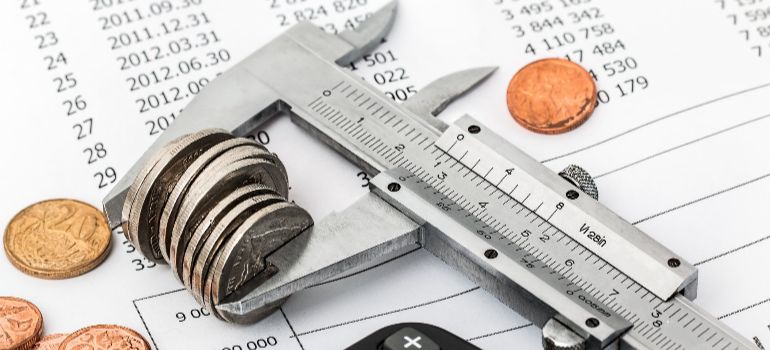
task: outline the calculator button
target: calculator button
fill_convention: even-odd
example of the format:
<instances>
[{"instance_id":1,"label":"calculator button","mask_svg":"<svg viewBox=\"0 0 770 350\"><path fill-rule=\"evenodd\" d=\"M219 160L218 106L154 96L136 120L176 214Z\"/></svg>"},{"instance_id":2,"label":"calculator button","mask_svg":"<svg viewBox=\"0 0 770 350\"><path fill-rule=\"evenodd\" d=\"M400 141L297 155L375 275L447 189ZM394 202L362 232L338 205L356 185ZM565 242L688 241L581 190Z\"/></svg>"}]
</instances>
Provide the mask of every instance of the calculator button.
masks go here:
<instances>
[{"instance_id":1,"label":"calculator button","mask_svg":"<svg viewBox=\"0 0 770 350\"><path fill-rule=\"evenodd\" d=\"M383 344L384 350L440 350L440 347L432 340L422 333L410 327L405 327L397 331L397 332L386 338Z\"/></svg>"}]
</instances>

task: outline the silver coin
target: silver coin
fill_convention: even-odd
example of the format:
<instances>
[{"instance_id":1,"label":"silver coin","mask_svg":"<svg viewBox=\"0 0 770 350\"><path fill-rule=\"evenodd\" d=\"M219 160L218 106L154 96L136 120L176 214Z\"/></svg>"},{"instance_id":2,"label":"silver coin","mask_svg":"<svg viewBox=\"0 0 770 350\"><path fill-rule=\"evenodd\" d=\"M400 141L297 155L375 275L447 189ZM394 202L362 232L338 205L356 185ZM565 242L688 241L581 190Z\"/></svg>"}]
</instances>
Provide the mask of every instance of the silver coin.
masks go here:
<instances>
[{"instance_id":1,"label":"silver coin","mask_svg":"<svg viewBox=\"0 0 770 350\"><path fill-rule=\"evenodd\" d=\"M181 203L171 230L171 238L169 248L169 260L178 276L183 281L180 267L183 263L184 254L190 238L195 231L196 227L217 202L239 187L251 184L259 184L272 189L276 187L270 175L266 169L270 166L267 161L253 158L262 151L251 144L245 144L228 149L208 164L190 185L183 197L178 199ZM233 167L234 163L249 159L253 161L238 167ZM265 166L261 166L264 162Z\"/></svg>"},{"instance_id":2,"label":"silver coin","mask_svg":"<svg viewBox=\"0 0 770 350\"><path fill-rule=\"evenodd\" d=\"M189 238L207 214L216 204L220 200L240 187L247 185L261 183L262 176L256 177L242 170L234 174L230 173L235 170L232 164L248 158L256 148L246 144L229 149L210 162L201 172L191 184L184 196L178 199L181 203L178 213L171 230L170 261L173 267L178 266L183 257ZM173 269L177 275L182 281L181 269Z\"/></svg>"},{"instance_id":3,"label":"silver coin","mask_svg":"<svg viewBox=\"0 0 770 350\"><path fill-rule=\"evenodd\" d=\"M183 232L179 233L175 231L171 252L172 259L170 263L177 277L187 286L189 285L189 272L192 265L193 257L197 255L199 243L207 237L210 232L222 218L239 203L248 198L259 195L272 194L278 196L273 190L261 185L249 185L239 188L229 193L222 199L217 202L211 209L201 213L201 215L193 215L194 219L189 221L187 225L184 225Z\"/></svg>"},{"instance_id":4,"label":"silver coin","mask_svg":"<svg viewBox=\"0 0 770 350\"><path fill-rule=\"evenodd\" d=\"M233 233L250 215L271 204L283 201L280 196L272 194L251 197L239 203L230 211L223 216L210 231L207 237L200 242L198 255L193 260L192 269L189 276L191 282L189 289L195 298L201 305L205 305L205 295L203 292L211 264L216 260L219 249L226 241L227 237Z\"/></svg>"},{"instance_id":5,"label":"silver coin","mask_svg":"<svg viewBox=\"0 0 770 350\"><path fill-rule=\"evenodd\" d=\"M213 269L209 269L208 275L202 277L203 285L203 302L202 306L206 307L216 317L222 319L222 317L217 309L212 297L212 281ZM212 261L212 266L216 266L225 257L221 249L216 252L216 253Z\"/></svg>"},{"instance_id":6,"label":"silver coin","mask_svg":"<svg viewBox=\"0 0 770 350\"><path fill-rule=\"evenodd\" d=\"M284 164L283 163L280 159L275 153L271 153L272 158L274 159L274 163L281 171L287 184L288 184L288 174Z\"/></svg>"},{"instance_id":7,"label":"silver coin","mask_svg":"<svg viewBox=\"0 0 770 350\"><path fill-rule=\"evenodd\" d=\"M286 190L285 194L282 189L278 189L280 193L287 197L288 195L288 175L285 166L277 155L269 152L266 148L262 147L261 149L255 150L251 157L263 159L275 165L278 171L272 175L275 180L283 179L282 182L286 184Z\"/></svg>"},{"instance_id":8,"label":"silver coin","mask_svg":"<svg viewBox=\"0 0 770 350\"><path fill-rule=\"evenodd\" d=\"M132 183L128 189L126 198L123 204L121 218L124 236L134 245L138 246L137 241L132 232L128 227L130 210L134 203L136 195L146 178L146 174L148 174L165 153L164 149L161 149L151 156L149 160L145 162ZM173 147L180 139L174 139L167 144L164 148L169 147Z\"/></svg>"},{"instance_id":9,"label":"silver coin","mask_svg":"<svg viewBox=\"0 0 770 350\"><path fill-rule=\"evenodd\" d=\"M191 164L187 168L174 185L173 189L168 197L162 212L159 224L159 241L161 253L166 261L173 265L173 260L170 259L170 251L172 236L172 229L179 212L183 200L181 200L191 185L206 166L222 154L231 149L240 146L251 144L255 147L258 145L255 142L244 138L237 138L224 141L219 143L207 150L202 154Z\"/></svg>"},{"instance_id":10,"label":"silver coin","mask_svg":"<svg viewBox=\"0 0 770 350\"><path fill-rule=\"evenodd\" d=\"M261 153L256 156L260 158L264 159L274 164L279 168L284 179L288 182L288 175L286 169L284 165L280 159L275 153L271 153L265 149Z\"/></svg>"},{"instance_id":11,"label":"silver coin","mask_svg":"<svg viewBox=\"0 0 770 350\"><path fill-rule=\"evenodd\" d=\"M279 248L313 225L313 220L307 211L291 203L285 202L273 204L258 211L246 219L230 237L219 251L221 257L210 269L211 282L210 287L211 305L216 304L254 278L265 269L265 258Z\"/></svg>"},{"instance_id":12,"label":"silver coin","mask_svg":"<svg viewBox=\"0 0 770 350\"><path fill-rule=\"evenodd\" d=\"M283 304L288 297L259 308L263 311L257 313L255 312L243 315L234 314L218 309L217 304L214 300L213 295L214 286L212 277L213 273L211 269L205 279L204 296L204 304L211 312L216 317L227 322L243 324L252 324L268 315ZM248 281L247 285L235 291L226 299L242 297L278 273L278 269L275 265L267 264L264 269L254 277ZM220 249L212 263L214 266L221 263L228 257Z\"/></svg>"},{"instance_id":13,"label":"silver coin","mask_svg":"<svg viewBox=\"0 0 770 350\"><path fill-rule=\"evenodd\" d=\"M191 275L191 284L189 288L195 298L200 304L204 305L204 284L211 264L215 257L217 252L231 234L250 216L261 209L271 204L285 201L280 196L268 194L249 198L238 204L223 217L216 225L203 242L199 252L193 263L193 269Z\"/></svg>"},{"instance_id":14,"label":"silver coin","mask_svg":"<svg viewBox=\"0 0 770 350\"><path fill-rule=\"evenodd\" d=\"M280 194L286 198L288 198L288 176L284 165L276 155L265 150L256 150L249 156L266 161L265 168L273 182L276 185L275 190Z\"/></svg>"},{"instance_id":15,"label":"silver coin","mask_svg":"<svg viewBox=\"0 0 770 350\"><path fill-rule=\"evenodd\" d=\"M161 149L159 158L147 174L138 174L144 178L137 192L128 215L129 222L128 227L137 241L140 250L147 258L156 262L165 262L161 253L158 238L158 226L162 210L175 182L182 176L184 170L209 148L218 143L233 137L223 130L209 129L179 137L177 141Z\"/></svg>"}]
</instances>

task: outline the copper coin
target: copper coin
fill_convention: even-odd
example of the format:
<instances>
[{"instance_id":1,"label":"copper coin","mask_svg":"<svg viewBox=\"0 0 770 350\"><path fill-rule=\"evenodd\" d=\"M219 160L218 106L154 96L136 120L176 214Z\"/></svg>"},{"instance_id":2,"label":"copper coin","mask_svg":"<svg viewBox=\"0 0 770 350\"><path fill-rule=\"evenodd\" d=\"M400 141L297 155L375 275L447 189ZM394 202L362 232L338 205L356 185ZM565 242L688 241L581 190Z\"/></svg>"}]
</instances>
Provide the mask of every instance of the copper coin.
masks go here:
<instances>
[{"instance_id":1,"label":"copper coin","mask_svg":"<svg viewBox=\"0 0 770 350\"><path fill-rule=\"evenodd\" d=\"M80 330L70 335L62 341L59 350L81 350L85 349L94 350L151 350L150 345L140 334L133 330L125 327L114 325L95 325Z\"/></svg>"},{"instance_id":2,"label":"copper coin","mask_svg":"<svg viewBox=\"0 0 770 350\"><path fill-rule=\"evenodd\" d=\"M22 272L37 277L49 279L60 279L78 276L95 268L105 259L109 251L111 232L103 213L89 204L69 199L56 199L36 203L24 209L13 218L6 228L4 239L4 249L11 263Z\"/></svg>"},{"instance_id":3,"label":"copper coin","mask_svg":"<svg viewBox=\"0 0 770 350\"><path fill-rule=\"evenodd\" d=\"M0 297L0 350L29 350L37 341L41 335L43 324L43 318L38 308L33 304L25 300L13 297Z\"/></svg>"},{"instance_id":4,"label":"copper coin","mask_svg":"<svg viewBox=\"0 0 770 350\"><path fill-rule=\"evenodd\" d=\"M588 119L596 106L597 88L589 72L577 64L565 59L553 58L539 60L531 63L519 70L510 81L507 92L507 103L510 113L517 122L529 130L545 134L558 134L567 132L576 128Z\"/></svg>"},{"instance_id":5,"label":"copper coin","mask_svg":"<svg viewBox=\"0 0 770 350\"><path fill-rule=\"evenodd\" d=\"M58 350L60 345L64 339L69 335L67 334L62 333L58 334L52 334L44 337L37 342L30 350Z\"/></svg>"}]
</instances>

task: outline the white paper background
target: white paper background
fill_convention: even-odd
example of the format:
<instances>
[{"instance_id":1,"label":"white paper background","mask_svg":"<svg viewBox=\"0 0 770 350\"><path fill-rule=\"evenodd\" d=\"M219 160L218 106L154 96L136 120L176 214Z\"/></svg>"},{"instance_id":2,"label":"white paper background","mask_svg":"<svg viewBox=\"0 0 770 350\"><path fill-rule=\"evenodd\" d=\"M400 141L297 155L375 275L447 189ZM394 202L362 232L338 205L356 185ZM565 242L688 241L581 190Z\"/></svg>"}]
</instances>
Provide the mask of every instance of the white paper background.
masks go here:
<instances>
[{"instance_id":1,"label":"white paper background","mask_svg":"<svg viewBox=\"0 0 770 350\"><path fill-rule=\"evenodd\" d=\"M410 78L381 86L384 92L422 86L447 73L475 66L500 66L492 78L439 116L448 122L467 112L555 170L574 162L596 174L603 203L700 267L698 303L748 338L770 345L770 285L768 211L770 160L770 104L770 41L758 27L770 25L770 15L751 23L747 12L768 11L766 3L697 1L629 1L401 0L395 29L378 51L390 50L398 60L356 71L376 85L374 74L402 67ZM315 24L343 26L346 21L377 9L384 1L278 0L259 0L204 1L187 9L178 9L186 0L172 0L173 10L104 31L99 16L131 18L134 8L146 14L164 1L40 1L38 6L22 10L23 0L0 3L0 65L3 136L0 141L0 227L4 227L15 213L38 200L60 197L76 198L99 206L108 189L98 189L94 174L110 167L124 172L155 138L145 123L183 108L185 100L139 114L136 99L186 84L194 78L212 77L282 32L281 15L291 19L313 15ZM193 318L198 307L163 265L136 271L142 260L116 233L109 258L100 268L82 277L63 281L42 281L22 274L0 258L0 295L22 296L36 303L44 313L46 333L68 332L93 323L118 323L140 330L159 349L219 349L249 346L248 342L275 336L278 349L339 349L384 326L399 322L426 322L441 326L485 349L538 348L540 331L424 250L414 251L362 274L297 293L279 312L255 326L229 326L209 317ZM566 135L544 136L525 131L509 117L504 98L508 80L518 68L538 57L576 55L575 50L583 50L583 64L599 74L598 86L614 95L584 126ZM346 206L365 192L356 168L283 118L268 124L269 148L280 155L288 167L293 199L308 208L316 219ZM133 92L125 79L214 50L226 49L233 56L229 62ZM121 71L117 57L214 29L221 42ZM164 24L204 11L211 23L112 51L109 36L148 28L154 33ZM601 70L604 64L629 57L637 61L637 68L610 78ZM615 85L642 75L650 86L621 98ZM100 141L108 148L108 156L90 165L82 151ZM576 42L547 52L543 42L566 33L576 35ZM53 79L72 72L78 81L77 87L57 94ZM62 102L80 95L87 100L87 110L68 116ZM621 40L625 49L605 56L592 53L594 45ZM613 33L585 39L581 29L609 23ZM73 126L92 117L94 133L80 141ZM49 71L44 56L65 53L68 63ZM39 50L37 35L54 32L59 43ZM45 12L50 24L31 29L27 16ZM570 12L600 12L602 17L572 22ZM532 22L556 21L557 16L563 24L532 33ZM528 42L539 48L536 56L524 53ZM528 27L525 37L517 38L514 26ZM608 140L563 158L558 156ZM95 4L114 6L93 10ZM507 22L506 10L515 15Z\"/></svg>"}]
</instances>

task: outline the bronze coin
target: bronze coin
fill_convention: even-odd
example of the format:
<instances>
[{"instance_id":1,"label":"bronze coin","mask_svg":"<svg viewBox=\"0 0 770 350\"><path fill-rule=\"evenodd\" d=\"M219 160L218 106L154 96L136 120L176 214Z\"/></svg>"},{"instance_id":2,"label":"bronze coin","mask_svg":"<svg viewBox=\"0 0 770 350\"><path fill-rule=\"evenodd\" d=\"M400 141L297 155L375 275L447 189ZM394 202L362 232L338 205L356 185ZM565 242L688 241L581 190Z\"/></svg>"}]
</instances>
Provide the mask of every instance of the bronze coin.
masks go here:
<instances>
[{"instance_id":1,"label":"bronze coin","mask_svg":"<svg viewBox=\"0 0 770 350\"><path fill-rule=\"evenodd\" d=\"M74 277L92 270L102 262L108 254L111 238L111 231L103 213L89 204L69 199L56 199L36 203L24 209L13 218L6 228L4 239L4 249L11 263L21 271L32 276L49 279L61 279Z\"/></svg>"},{"instance_id":2,"label":"bronze coin","mask_svg":"<svg viewBox=\"0 0 770 350\"><path fill-rule=\"evenodd\" d=\"M58 334L52 334L44 337L37 342L30 350L58 350L61 343L69 334L60 333Z\"/></svg>"},{"instance_id":3,"label":"bronze coin","mask_svg":"<svg viewBox=\"0 0 770 350\"><path fill-rule=\"evenodd\" d=\"M565 59L549 58L535 61L527 65L518 71L510 81L507 92L507 105L512 116L519 124L532 131L545 134L558 134L567 132L576 128L586 121L592 113L596 105L597 95L597 88L589 72L577 64Z\"/></svg>"},{"instance_id":4,"label":"bronze coin","mask_svg":"<svg viewBox=\"0 0 770 350\"><path fill-rule=\"evenodd\" d=\"M28 350L37 342L41 335L43 324L43 318L41 313L35 305L23 299L12 297L0 297L0 339L0 350Z\"/></svg>"},{"instance_id":5,"label":"bronze coin","mask_svg":"<svg viewBox=\"0 0 770 350\"><path fill-rule=\"evenodd\" d=\"M62 341L59 350L80 350L84 349L95 350L151 350L149 343L138 333L131 329L125 327L114 325L96 325L84 328L70 335Z\"/></svg>"}]
</instances>

